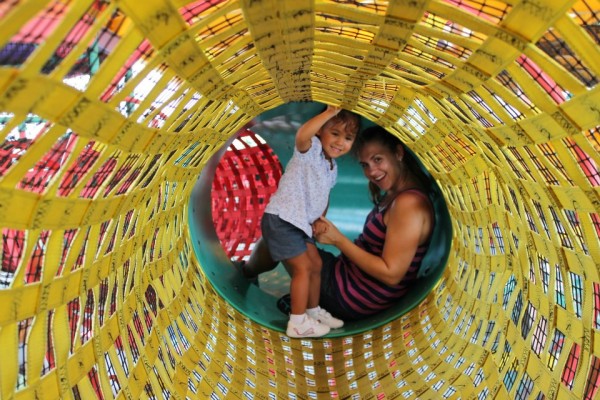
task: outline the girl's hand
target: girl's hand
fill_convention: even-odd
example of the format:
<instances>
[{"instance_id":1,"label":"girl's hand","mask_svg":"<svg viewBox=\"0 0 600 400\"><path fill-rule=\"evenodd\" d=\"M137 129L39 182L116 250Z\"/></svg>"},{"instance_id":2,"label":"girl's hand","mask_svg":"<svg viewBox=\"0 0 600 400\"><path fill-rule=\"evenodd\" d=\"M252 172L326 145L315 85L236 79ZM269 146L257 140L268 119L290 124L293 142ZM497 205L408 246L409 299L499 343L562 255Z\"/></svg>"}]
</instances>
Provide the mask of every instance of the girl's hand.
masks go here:
<instances>
[{"instance_id":1,"label":"girl's hand","mask_svg":"<svg viewBox=\"0 0 600 400\"><path fill-rule=\"evenodd\" d=\"M313 236L316 237L321 234L326 232L327 230L327 224L319 219L318 219L312 224L312 228Z\"/></svg>"},{"instance_id":2,"label":"girl's hand","mask_svg":"<svg viewBox=\"0 0 600 400\"><path fill-rule=\"evenodd\" d=\"M339 240L341 233L336 226L324 217L320 217L313 225L313 229L315 229L315 237L318 242L324 244L335 245Z\"/></svg>"},{"instance_id":3,"label":"girl's hand","mask_svg":"<svg viewBox=\"0 0 600 400\"><path fill-rule=\"evenodd\" d=\"M310 149L312 138L319 133L321 129L328 121L336 116L342 109L339 107L328 105L324 111L313 117L300 126L296 133L295 144L296 149L301 153L304 153Z\"/></svg>"},{"instance_id":4,"label":"girl's hand","mask_svg":"<svg viewBox=\"0 0 600 400\"><path fill-rule=\"evenodd\" d=\"M342 109L339 107L334 106L330 105L327 105L327 109L326 110L327 112L331 112L333 116L336 116Z\"/></svg>"}]
</instances>

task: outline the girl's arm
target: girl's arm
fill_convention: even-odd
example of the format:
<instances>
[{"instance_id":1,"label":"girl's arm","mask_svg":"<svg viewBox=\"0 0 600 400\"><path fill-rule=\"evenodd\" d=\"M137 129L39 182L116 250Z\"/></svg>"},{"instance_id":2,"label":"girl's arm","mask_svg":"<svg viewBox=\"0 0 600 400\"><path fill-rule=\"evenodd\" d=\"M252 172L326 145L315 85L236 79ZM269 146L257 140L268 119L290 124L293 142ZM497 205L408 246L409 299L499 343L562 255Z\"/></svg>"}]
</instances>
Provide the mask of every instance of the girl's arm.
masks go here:
<instances>
[{"instance_id":1,"label":"girl's arm","mask_svg":"<svg viewBox=\"0 0 600 400\"><path fill-rule=\"evenodd\" d=\"M313 117L304 123L297 131L295 141L296 147L302 154L310 149L312 137L316 135L324 124L330 119L338 114L341 110L341 108L329 105L328 105L325 111Z\"/></svg>"},{"instance_id":2,"label":"girl's arm","mask_svg":"<svg viewBox=\"0 0 600 400\"><path fill-rule=\"evenodd\" d=\"M327 228L327 224L325 222L321 221L321 219L325 219L326 214L328 210L329 204L329 199L326 207L321 217L313 222L311 225L312 229L312 233L315 238L320 234L324 232ZM328 220L329 224L331 224Z\"/></svg>"},{"instance_id":3,"label":"girl's arm","mask_svg":"<svg viewBox=\"0 0 600 400\"><path fill-rule=\"evenodd\" d=\"M326 225L319 227L316 238L321 243L334 245L346 256L363 271L385 284L390 285L396 285L403 279L409 268L419 245L425 241L431 232L431 218L428 204L420 196L410 193L406 193L397 197L391 205L387 212L387 230L383 252L381 257L372 254L362 249L339 231L331 222L324 218L320 220Z\"/></svg>"}]
</instances>

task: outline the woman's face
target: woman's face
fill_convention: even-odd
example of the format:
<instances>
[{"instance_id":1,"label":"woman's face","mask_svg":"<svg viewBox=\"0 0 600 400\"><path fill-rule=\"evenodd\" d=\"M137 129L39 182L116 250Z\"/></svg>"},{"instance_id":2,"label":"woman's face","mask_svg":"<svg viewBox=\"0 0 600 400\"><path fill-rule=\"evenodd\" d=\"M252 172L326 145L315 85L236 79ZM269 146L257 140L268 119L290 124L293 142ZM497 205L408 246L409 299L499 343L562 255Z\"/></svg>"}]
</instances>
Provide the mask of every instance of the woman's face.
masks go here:
<instances>
[{"instance_id":1,"label":"woman's face","mask_svg":"<svg viewBox=\"0 0 600 400\"><path fill-rule=\"evenodd\" d=\"M367 179L375 184L382 190L387 192L396 185L400 177L400 161L402 154L394 153L387 147L377 142L367 142L358 153L358 159L364 174Z\"/></svg>"}]
</instances>

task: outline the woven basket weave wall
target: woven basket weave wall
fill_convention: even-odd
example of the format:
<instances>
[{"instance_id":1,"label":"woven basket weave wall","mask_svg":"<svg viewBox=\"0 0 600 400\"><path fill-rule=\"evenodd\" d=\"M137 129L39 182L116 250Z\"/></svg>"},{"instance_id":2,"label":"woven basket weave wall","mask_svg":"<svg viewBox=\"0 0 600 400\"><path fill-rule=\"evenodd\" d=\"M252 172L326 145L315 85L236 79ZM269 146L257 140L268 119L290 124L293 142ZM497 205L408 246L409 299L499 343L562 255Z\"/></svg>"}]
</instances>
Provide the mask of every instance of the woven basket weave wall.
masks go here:
<instances>
[{"instance_id":1,"label":"woven basket weave wall","mask_svg":"<svg viewBox=\"0 0 600 400\"><path fill-rule=\"evenodd\" d=\"M600 88L600 3L596 0L474 0L326 1L45 0L0 2L0 223L2 238L0 285L0 399L193 398L205 399L332 398L595 399L600 381L600 213ZM196 258L186 220L191 189L206 162L235 133L261 113L294 100L339 104L396 133L422 160L444 192L453 221L454 239L444 278L420 306L389 324L348 337L300 341L266 329L238 313L209 285Z\"/></svg>"}]
</instances>

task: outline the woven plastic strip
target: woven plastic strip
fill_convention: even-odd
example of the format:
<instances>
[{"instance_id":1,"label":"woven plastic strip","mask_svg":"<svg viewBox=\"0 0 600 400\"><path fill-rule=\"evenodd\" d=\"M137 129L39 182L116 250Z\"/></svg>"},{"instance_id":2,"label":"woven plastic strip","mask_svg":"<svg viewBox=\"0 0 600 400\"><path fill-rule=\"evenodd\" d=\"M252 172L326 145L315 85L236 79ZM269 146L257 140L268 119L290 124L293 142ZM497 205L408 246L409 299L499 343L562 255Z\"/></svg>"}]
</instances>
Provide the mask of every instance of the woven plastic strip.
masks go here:
<instances>
[{"instance_id":1,"label":"woven plastic strip","mask_svg":"<svg viewBox=\"0 0 600 400\"><path fill-rule=\"evenodd\" d=\"M212 185L211 198L212 217L217 236L228 258L232 260L238 260L247 259L251 253L251 247L261 235L260 222L269 198L275 191L282 173L282 167L277 156L265 141L249 129L244 129L227 149L220 160L215 171Z\"/></svg>"},{"instance_id":2,"label":"woven plastic strip","mask_svg":"<svg viewBox=\"0 0 600 400\"><path fill-rule=\"evenodd\" d=\"M492 0L306 1L43 0L0 3L0 226L2 233L0 308L0 399L258 398L446 398L591 399L598 396L600 361L600 214L600 87L600 5L597 0L500 1ZM206 161L255 116L287 102L310 100L344 106L387 128L410 146L441 185L453 219L453 247L443 279L423 303L403 317L372 330L347 337L300 341L264 328L238 313L210 286L193 251L192 238L186 225L190 192Z\"/></svg>"}]
</instances>

